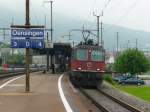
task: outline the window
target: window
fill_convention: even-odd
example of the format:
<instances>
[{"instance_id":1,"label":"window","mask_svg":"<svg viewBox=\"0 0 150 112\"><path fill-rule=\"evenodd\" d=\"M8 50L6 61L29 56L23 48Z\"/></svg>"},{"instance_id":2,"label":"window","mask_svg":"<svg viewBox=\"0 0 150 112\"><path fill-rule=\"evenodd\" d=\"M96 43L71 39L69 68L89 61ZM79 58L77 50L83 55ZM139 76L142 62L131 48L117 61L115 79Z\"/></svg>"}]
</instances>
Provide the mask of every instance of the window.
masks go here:
<instances>
[{"instance_id":1,"label":"window","mask_svg":"<svg viewBox=\"0 0 150 112\"><path fill-rule=\"evenodd\" d=\"M95 61L102 61L103 60L103 56L102 52L97 50L93 50L91 56L92 60Z\"/></svg>"},{"instance_id":2,"label":"window","mask_svg":"<svg viewBox=\"0 0 150 112\"><path fill-rule=\"evenodd\" d=\"M81 49L77 50L77 59L80 60L87 60L88 58L88 54L87 56L88 53L86 49Z\"/></svg>"}]
</instances>

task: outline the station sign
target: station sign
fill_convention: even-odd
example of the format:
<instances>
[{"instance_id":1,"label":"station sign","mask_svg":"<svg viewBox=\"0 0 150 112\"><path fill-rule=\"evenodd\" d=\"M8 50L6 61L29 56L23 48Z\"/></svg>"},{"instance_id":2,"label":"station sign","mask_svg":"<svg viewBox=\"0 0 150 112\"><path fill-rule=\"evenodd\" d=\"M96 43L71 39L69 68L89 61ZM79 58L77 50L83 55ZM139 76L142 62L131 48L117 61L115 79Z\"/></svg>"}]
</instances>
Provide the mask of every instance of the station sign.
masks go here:
<instances>
[{"instance_id":1,"label":"station sign","mask_svg":"<svg viewBox=\"0 0 150 112\"><path fill-rule=\"evenodd\" d=\"M35 29L37 28L32 29L30 28L31 29L19 28L12 28L11 31L11 47L14 48L44 48L44 36L45 34L44 29L39 28Z\"/></svg>"}]
</instances>

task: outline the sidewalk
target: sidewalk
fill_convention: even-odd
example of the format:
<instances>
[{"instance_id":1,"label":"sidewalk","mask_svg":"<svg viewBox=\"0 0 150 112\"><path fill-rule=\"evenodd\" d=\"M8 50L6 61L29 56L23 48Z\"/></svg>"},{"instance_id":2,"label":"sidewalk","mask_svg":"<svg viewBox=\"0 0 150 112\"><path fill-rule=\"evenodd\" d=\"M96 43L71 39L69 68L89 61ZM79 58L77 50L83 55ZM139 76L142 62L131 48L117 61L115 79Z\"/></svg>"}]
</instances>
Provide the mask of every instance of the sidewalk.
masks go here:
<instances>
[{"instance_id":1,"label":"sidewalk","mask_svg":"<svg viewBox=\"0 0 150 112\"><path fill-rule=\"evenodd\" d=\"M31 81L30 79L31 85L31 91L30 93L26 93L24 92L25 88L25 84L24 86L25 81L25 77L20 78L8 84L2 88L0 90L0 112L65 112L65 109L60 98L58 88L57 81L58 83L58 77L60 76L41 74L37 73L33 73L36 75L31 75Z\"/></svg>"}]
</instances>

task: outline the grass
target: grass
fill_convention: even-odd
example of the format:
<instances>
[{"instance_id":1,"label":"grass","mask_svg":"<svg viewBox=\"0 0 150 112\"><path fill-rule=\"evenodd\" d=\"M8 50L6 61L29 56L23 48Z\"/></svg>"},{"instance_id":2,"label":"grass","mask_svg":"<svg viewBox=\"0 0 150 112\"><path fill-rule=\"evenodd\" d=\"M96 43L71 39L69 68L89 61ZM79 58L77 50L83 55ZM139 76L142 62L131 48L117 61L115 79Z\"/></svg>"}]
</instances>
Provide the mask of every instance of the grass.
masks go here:
<instances>
[{"instance_id":1,"label":"grass","mask_svg":"<svg viewBox=\"0 0 150 112\"><path fill-rule=\"evenodd\" d=\"M117 88L123 91L135 96L146 101L150 102L150 86L137 86L135 85L136 86L131 85L133 86L127 85L129 86L124 86L120 85L114 81L113 80L110 74L105 74L104 76L104 80L111 84Z\"/></svg>"},{"instance_id":2,"label":"grass","mask_svg":"<svg viewBox=\"0 0 150 112\"><path fill-rule=\"evenodd\" d=\"M149 101L150 103L150 86L128 86L116 85L114 86L121 90L133 95L142 99L146 101Z\"/></svg>"}]
</instances>

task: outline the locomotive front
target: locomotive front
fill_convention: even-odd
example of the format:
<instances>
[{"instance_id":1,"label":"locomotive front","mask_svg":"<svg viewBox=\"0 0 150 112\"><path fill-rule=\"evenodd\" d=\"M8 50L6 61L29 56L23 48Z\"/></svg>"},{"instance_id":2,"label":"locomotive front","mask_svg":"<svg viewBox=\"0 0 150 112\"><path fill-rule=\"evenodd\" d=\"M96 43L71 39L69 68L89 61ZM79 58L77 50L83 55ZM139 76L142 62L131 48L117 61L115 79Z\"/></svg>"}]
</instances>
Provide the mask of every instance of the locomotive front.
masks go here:
<instances>
[{"instance_id":1,"label":"locomotive front","mask_svg":"<svg viewBox=\"0 0 150 112\"><path fill-rule=\"evenodd\" d=\"M82 45L78 45L73 49L71 61L71 71L70 78L73 84L77 86L96 86L102 82L102 76L104 72L105 64L105 52L102 46L96 46Z\"/></svg>"}]
</instances>

